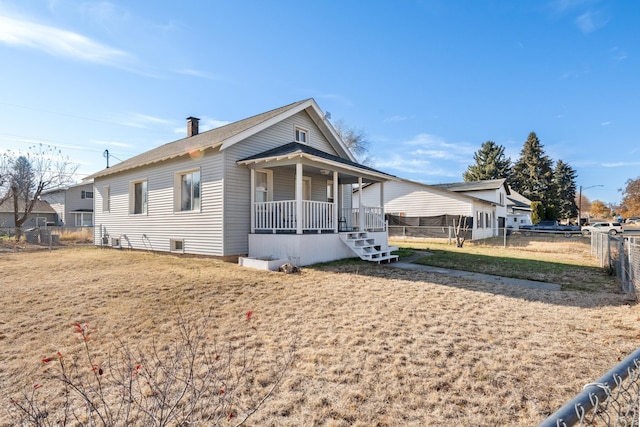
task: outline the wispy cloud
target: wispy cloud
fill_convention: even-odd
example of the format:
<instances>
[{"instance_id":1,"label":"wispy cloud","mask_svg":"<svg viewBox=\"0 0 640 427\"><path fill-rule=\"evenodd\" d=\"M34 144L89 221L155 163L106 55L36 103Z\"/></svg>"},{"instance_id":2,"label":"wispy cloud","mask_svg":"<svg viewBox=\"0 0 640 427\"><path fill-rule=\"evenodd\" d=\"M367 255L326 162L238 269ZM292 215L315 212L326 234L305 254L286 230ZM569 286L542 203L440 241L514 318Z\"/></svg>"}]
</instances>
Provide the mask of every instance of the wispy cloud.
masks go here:
<instances>
[{"instance_id":1,"label":"wispy cloud","mask_svg":"<svg viewBox=\"0 0 640 427\"><path fill-rule=\"evenodd\" d=\"M396 145L396 149L376 159L375 166L383 170L390 170L399 175L424 182L426 176L430 182L450 182L454 180L459 180L467 166L473 162L472 157L475 150L471 145L465 142L453 143L435 135L423 133L417 135L410 140Z\"/></svg>"},{"instance_id":2,"label":"wispy cloud","mask_svg":"<svg viewBox=\"0 0 640 427\"><path fill-rule=\"evenodd\" d=\"M420 146L420 148L413 153L419 154L438 153L444 153L437 156L441 158L456 159L466 158L474 153L478 147L473 146L466 142L461 142L451 143L438 136L424 133L416 135L412 140L406 142L405 145L414 146Z\"/></svg>"},{"instance_id":3,"label":"wispy cloud","mask_svg":"<svg viewBox=\"0 0 640 427\"><path fill-rule=\"evenodd\" d=\"M132 55L122 50L107 46L77 33L20 19L0 15L0 42L13 46L29 48L45 52L51 55L107 65L128 70L135 60Z\"/></svg>"},{"instance_id":4,"label":"wispy cloud","mask_svg":"<svg viewBox=\"0 0 640 427\"><path fill-rule=\"evenodd\" d=\"M105 146L115 147L122 148L131 148L135 147L132 144L115 141L93 140L92 139L91 143L104 147Z\"/></svg>"},{"instance_id":5,"label":"wispy cloud","mask_svg":"<svg viewBox=\"0 0 640 427\"><path fill-rule=\"evenodd\" d=\"M606 26L609 20L602 11L589 10L579 15L574 22L577 26L584 34L588 34Z\"/></svg>"},{"instance_id":6,"label":"wispy cloud","mask_svg":"<svg viewBox=\"0 0 640 427\"><path fill-rule=\"evenodd\" d=\"M609 168L626 167L633 167L640 166L640 161L637 161L633 162L619 162L603 163L602 166L605 167Z\"/></svg>"},{"instance_id":7,"label":"wispy cloud","mask_svg":"<svg viewBox=\"0 0 640 427\"><path fill-rule=\"evenodd\" d=\"M151 127L160 125L169 127L175 124L172 120L163 119L161 118L139 113L131 113L125 117L117 117L112 119L112 121L121 125L135 128L146 129Z\"/></svg>"},{"instance_id":8,"label":"wispy cloud","mask_svg":"<svg viewBox=\"0 0 640 427\"><path fill-rule=\"evenodd\" d=\"M406 121L410 118L406 116L402 116L397 115L387 118L384 119L383 122L388 123L393 123Z\"/></svg>"},{"instance_id":9,"label":"wispy cloud","mask_svg":"<svg viewBox=\"0 0 640 427\"><path fill-rule=\"evenodd\" d=\"M205 71L193 69L179 69L174 71L179 74L197 77L212 80L222 80L222 77L219 75Z\"/></svg>"},{"instance_id":10,"label":"wispy cloud","mask_svg":"<svg viewBox=\"0 0 640 427\"><path fill-rule=\"evenodd\" d=\"M611 123L611 121L603 121L602 123L601 121L601 126L609 126Z\"/></svg>"}]
</instances>

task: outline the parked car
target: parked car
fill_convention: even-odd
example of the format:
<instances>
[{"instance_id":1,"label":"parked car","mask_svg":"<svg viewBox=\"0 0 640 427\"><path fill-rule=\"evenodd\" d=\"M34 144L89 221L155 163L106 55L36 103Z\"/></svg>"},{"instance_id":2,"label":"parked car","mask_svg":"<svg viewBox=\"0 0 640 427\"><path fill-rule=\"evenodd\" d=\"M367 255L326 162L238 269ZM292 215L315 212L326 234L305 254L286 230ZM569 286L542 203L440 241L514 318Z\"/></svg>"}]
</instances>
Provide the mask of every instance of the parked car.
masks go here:
<instances>
[{"instance_id":1,"label":"parked car","mask_svg":"<svg viewBox=\"0 0 640 427\"><path fill-rule=\"evenodd\" d=\"M581 230L578 226L566 225L559 224L557 221L545 220L546 221L541 221L536 224L528 225L522 225L518 228L523 231L525 235L529 236L533 232L561 233L562 233L567 237L571 237L572 232L577 232Z\"/></svg>"},{"instance_id":2,"label":"parked car","mask_svg":"<svg viewBox=\"0 0 640 427\"><path fill-rule=\"evenodd\" d=\"M596 223L588 225L582 227L582 231L583 235L587 236L594 232L603 232L607 233L611 235L615 235L619 233L623 233L623 229L622 225L618 222L596 222Z\"/></svg>"},{"instance_id":3,"label":"parked car","mask_svg":"<svg viewBox=\"0 0 640 427\"><path fill-rule=\"evenodd\" d=\"M640 217L634 216L635 217L631 217L627 218L625 222L631 224L640 224Z\"/></svg>"}]
</instances>

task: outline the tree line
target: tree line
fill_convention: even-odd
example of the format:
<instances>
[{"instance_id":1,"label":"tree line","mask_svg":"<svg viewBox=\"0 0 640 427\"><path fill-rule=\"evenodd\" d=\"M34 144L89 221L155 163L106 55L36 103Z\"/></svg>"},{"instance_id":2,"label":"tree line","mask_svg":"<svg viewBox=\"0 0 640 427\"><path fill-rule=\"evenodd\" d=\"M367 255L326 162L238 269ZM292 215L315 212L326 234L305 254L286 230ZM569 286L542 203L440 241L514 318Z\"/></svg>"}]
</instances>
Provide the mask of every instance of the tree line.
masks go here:
<instances>
[{"instance_id":1,"label":"tree line","mask_svg":"<svg viewBox=\"0 0 640 427\"><path fill-rule=\"evenodd\" d=\"M532 201L532 216L539 220L553 220L577 218L578 214L577 202L584 206L583 212L589 209L592 214L601 218L617 214L600 201L588 202L583 194L580 201L576 195L576 171L567 163L561 160L554 162L544 151L543 146L535 132L531 132L524 144L519 158L515 163L505 156L505 148L492 141L485 142L478 151L474 153L474 164L470 165L463 174L463 180L471 181L505 178L511 188ZM626 181L626 189L620 189L623 199L616 213L626 217L633 216L640 216L640 177Z\"/></svg>"},{"instance_id":2,"label":"tree line","mask_svg":"<svg viewBox=\"0 0 640 427\"><path fill-rule=\"evenodd\" d=\"M578 214L578 207L576 203L576 171L567 163L561 160L555 162L546 154L540 141L535 132L531 132L526 140L520 153L520 158L515 162L504 155L505 148L492 141L486 141L474 155L475 164L470 165L463 174L463 180L472 181L504 178L512 189L532 201L532 209L534 217L551 220L577 218Z\"/></svg>"}]
</instances>

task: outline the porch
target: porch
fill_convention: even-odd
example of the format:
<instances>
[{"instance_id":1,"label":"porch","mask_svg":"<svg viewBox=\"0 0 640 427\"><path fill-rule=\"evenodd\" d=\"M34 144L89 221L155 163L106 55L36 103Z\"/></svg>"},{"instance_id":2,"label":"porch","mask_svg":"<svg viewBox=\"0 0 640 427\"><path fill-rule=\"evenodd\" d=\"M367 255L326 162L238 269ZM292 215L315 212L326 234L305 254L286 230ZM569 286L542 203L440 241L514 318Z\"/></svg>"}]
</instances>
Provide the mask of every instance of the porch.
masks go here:
<instances>
[{"instance_id":1,"label":"porch","mask_svg":"<svg viewBox=\"0 0 640 427\"><path fill-rule=\"evenodd\" d=\"M250 169L250 232L248 238L248 257L256 259L289 259L298 266L352 257L361 255L346 244L350 231L367 234L368 246L372 252L385 251L388 247L387 230L383 207L383 184L390 176L371 168L300 143L292 143L237 161ZM379 198L368 204L380 206L367 206L361 201L354 207L352 194L354 186L360 188L374 182L381 182Z\"/></svg>"},{"instance_id":2,"label":"porch","mask_svg":"<svg viewBox=\"0 0 640 427\"><path fill-rule=\"evenodd\" d=\"M304 200L285 200L280 201L254 202L253 210L252 233L265 234L310 234L333 233L352 231L387 231L382 208L365 206L354 208L339 208L337 203L331 202Z\"/></svg>"}]
</instances>

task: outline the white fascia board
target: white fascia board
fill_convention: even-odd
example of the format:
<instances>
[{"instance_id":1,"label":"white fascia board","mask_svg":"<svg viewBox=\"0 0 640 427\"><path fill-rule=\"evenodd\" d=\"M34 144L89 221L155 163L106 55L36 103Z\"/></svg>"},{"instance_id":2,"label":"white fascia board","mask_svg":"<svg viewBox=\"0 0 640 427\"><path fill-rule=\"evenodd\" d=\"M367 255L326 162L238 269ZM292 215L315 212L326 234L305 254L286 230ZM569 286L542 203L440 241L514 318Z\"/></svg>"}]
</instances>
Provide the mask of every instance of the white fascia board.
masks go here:
<instances>
[{"instance_id":1,"label":"white fascia board","mask_svg":"<svg viewBox=\"0 0 640 427\"><path fill-rule=\"evenodd\" d=\"M285 119L294 115L312 105L312 100L308 100L303 103L284 112L253 127L235 135L225 140L221 145L220 150L223 150L259 132L268 128Z\"/></svg>"}]
</instances>

